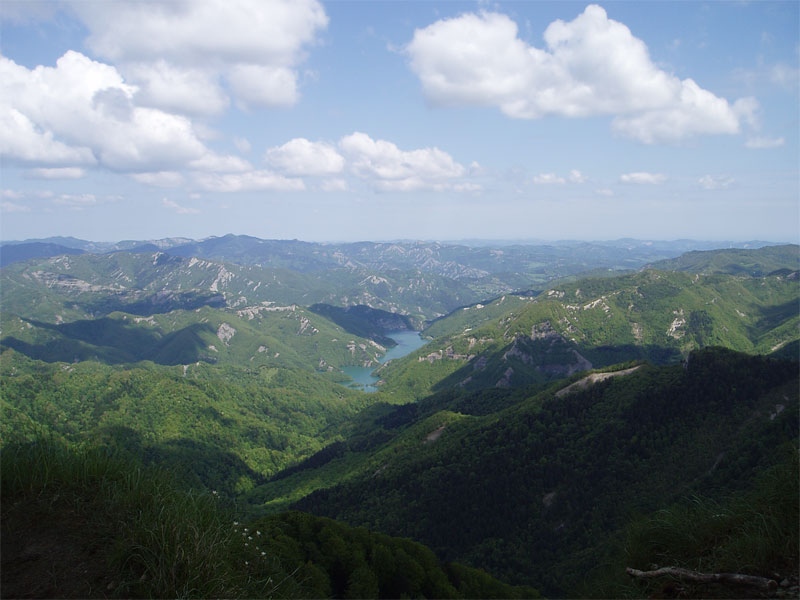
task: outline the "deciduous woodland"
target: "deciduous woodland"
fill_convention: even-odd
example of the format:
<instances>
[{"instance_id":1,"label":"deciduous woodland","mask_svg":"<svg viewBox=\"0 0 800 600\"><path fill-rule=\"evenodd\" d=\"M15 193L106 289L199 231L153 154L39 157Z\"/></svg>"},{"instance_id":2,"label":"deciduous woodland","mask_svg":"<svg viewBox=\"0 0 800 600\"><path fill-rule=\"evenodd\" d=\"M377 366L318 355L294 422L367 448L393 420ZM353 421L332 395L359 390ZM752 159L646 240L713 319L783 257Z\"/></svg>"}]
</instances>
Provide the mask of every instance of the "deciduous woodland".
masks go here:
<instances>
[{"instance_id":1,"label":"deciduous woodland","mask_svg":"<svg viewBox=\"0 0 800 600\"><path fill-rule=\"evenodd\" d=\"M500 597L789 597L798 592L798 404L799 248L792 245L683 252L684 247L576 244L572 247L516 246L506 251L427 243L323 245L230 236L141 251L141 244L106 249L23 243L2 246L0 376L2 399L2 593L4 597ZM383 363L397 330L418 331L425 345ZM344 371L355 366L375 370L377 392L361 392Z\"/></svg>"}]
</instances>

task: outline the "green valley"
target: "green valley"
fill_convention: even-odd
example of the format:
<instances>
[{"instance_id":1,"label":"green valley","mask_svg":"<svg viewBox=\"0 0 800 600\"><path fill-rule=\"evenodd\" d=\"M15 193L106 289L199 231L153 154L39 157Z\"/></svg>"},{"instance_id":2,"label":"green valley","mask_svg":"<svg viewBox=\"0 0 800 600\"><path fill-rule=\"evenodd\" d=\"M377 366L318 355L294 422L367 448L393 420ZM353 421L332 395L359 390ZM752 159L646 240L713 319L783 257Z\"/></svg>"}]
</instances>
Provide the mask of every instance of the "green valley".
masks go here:
<instances>
[{"instance_id":1,"label":"green valley","mask_svg":"<svg viewBox=\"0 0 800 600\"><path fill-rule=\"evenodd\" d=\"M797 470L800 297L796 246L710 250L670 256L681 243L481 247L411 242L324 245L227 236L198 242L182 239L76 247L81 253L29 258L0 269L0 376L4 538L15 539L28 527L43 536L23 507L44 524L78 506L92 536L118 548L145 547L152 560L108 563L114 582L100 576L112 596L447 597L634 596L657 593L664 580L635 581L624 570L663 566L740 572L794 581L797 545L775 531L797 530L797 500L782 482ZM215 547L194 546L190 553L182 526L154 539L133 515L156 509L129 485L135 480L178 512ZM709 515L722 514L739 533L719 537L720 555L709 541L654 545L663 510L674 527L716 531ZM424 347L384 362L396 331L423 337ZM349 387L348 367L374 368L378 391L369 394ZM743 529L755 501L770 504L769 527ZM221 565L195 571L173 552ZM24 548L4 541L4 572ZM103 530L119 513L133 525L122 533ZM690 593L725 597L730 588L699 586ZM170 560L185 566L178 580L164 567ZM22 252L47 253L37 245Z\"/></svg>"}]
</instances>

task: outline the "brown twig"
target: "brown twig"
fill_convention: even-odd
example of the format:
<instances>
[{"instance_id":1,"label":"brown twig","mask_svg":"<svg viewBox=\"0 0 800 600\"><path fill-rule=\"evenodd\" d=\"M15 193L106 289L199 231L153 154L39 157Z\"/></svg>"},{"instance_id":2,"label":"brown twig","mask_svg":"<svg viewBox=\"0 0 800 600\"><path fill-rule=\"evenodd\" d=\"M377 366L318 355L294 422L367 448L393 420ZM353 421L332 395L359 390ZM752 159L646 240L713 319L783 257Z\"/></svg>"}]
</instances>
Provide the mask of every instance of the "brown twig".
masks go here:
<instances>
[{"instance_id":1,"label":"brown twig","mask_svg":"<svg viewBox=\"0 0 800 600\"><path fill-rule=\"evenodd\" d=\"M641 578L653 578L663 576L673 576L682 579L704 583L727 583L755 587L765 591L774 591L778 586L777 581L767 578L735 573L702 573L681 568L675 567L665 567L649 571L642 571L628 567L625 571L631 576Z\"/></svg>"}]
</instances>

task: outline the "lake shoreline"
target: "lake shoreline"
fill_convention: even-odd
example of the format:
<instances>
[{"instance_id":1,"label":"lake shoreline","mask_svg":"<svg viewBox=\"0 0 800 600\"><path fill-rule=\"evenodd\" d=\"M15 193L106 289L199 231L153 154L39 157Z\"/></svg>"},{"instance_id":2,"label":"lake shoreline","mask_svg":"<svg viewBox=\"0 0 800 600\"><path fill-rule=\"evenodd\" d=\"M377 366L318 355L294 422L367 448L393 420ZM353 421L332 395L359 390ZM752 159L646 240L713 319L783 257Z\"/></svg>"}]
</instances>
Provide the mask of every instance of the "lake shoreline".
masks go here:
<instances>
[{"instance_id":1,"label":"lake shoreline","mask_svg":"<svg viewBox=\"0 0 800 600\"><path fill-rule=\"evenodd\" d=\"M430 340L422 338L421 332L412 330L398 330L388 332L384 334L398 343L387 350L386 354L378 361L381 365L393 360L404 356L427 344ZM378 391L377 383L380 378L372 374L378 367L368 367L348 366L341 369L353 381L341 383L352 389L358 389L367 393L373 393Z\"/></svg>"}]
</instances>

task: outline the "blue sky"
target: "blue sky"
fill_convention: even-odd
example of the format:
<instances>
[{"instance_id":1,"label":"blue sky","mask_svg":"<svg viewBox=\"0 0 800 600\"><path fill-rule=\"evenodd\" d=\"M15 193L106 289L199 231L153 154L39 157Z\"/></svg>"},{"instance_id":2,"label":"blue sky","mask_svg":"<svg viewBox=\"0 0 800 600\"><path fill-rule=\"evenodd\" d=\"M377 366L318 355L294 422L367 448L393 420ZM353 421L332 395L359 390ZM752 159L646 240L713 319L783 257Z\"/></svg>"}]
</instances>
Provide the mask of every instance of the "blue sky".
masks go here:
<instances>
[{"instance_id":1,"label":"blue sky","mask_svg":"<svg viewBox=\"0 0 800 600\"><path fill-rule=\"evenodd\" d=\"M339 2L237 0L189 2L5 2L1 5L2 51L0 58L0 154L2 161L0 238L7 239L68 235L97 240L150 239L171 236L205 237L233 232L263 237L313 240L458 239L597 239L634 238L798 241L800 229L798 159L798 81L800 4L793 2L497 2Z\"/></svg>"}]
</instances>

